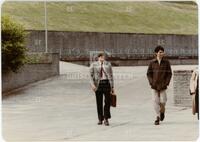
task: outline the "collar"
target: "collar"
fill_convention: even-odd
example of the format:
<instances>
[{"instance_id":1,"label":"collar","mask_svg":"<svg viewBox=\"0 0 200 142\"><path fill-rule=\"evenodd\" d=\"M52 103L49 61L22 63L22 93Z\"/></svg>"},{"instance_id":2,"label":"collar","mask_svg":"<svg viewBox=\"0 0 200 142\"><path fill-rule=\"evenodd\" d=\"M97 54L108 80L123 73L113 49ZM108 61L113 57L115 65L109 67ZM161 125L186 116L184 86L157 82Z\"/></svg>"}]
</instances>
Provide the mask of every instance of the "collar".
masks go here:
<instances>
[{"instance_id":1,"label":"collar","mask_svg":"<svg viewBox=\"0 0 200 142\"><path fill-rule=\"evenodd\" d=\"M157 58L155 58L159 61L163 60L162 59L161 57L161 59Z\"/></svg>"},{"instance_id":2,"label":"collar","mask_svg":"<svg viewBox=\"0 0 200 142\"><path fill-rule=\"evenodd\" d=\"M101 61L99 61L98 62L101 66ZM105 63L105 61L103 61L103 66Z\"/></svg>"},{"instance_id":3,"label":"collar","mask_svg":"<svg viewBox=\"0 0 200 142\"><path fill-rule=\"evenodd\" d=\"M157 59L155 58L151 61L156 62L157 62Z\"/></svg>"},{"instance_id":4,"label":"collar","mask_svg":"<svg viewBox=\"0 0 200 142\"><path fill-rule=\"evenodd\" d=\"M158 62L158 60L159 59L155 58L151 61L156 62ZM165 60L163 57L160 61L161 61L161 62Z\"/></svg>"}]
</instances>

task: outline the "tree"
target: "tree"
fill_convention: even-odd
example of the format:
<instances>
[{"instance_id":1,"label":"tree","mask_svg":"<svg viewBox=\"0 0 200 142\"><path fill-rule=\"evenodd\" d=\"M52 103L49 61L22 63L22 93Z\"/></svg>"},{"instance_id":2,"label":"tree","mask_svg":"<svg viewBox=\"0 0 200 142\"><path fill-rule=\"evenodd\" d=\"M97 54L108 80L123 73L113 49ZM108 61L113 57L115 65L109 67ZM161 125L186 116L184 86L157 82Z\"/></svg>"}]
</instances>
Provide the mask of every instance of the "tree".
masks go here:
<instances>
[{"instance_id":1,"label":"tree","mask_svg":"<svg viewBox=\"0 0 200 142\"><path fill-rule=\"evenodd\" d=\"M2 40L1 38L2 50L2 69L3 73L5 72L14 71L12 72L17 72L17 70L25 64L26 60L26 53L27 49L25 46L25 40L26 34L25 30L23 26L15 22L11 21L11 18L6 16L3 16L2 19L1 28L2 28L1 32Z\"/></svg>"}]
</instances>

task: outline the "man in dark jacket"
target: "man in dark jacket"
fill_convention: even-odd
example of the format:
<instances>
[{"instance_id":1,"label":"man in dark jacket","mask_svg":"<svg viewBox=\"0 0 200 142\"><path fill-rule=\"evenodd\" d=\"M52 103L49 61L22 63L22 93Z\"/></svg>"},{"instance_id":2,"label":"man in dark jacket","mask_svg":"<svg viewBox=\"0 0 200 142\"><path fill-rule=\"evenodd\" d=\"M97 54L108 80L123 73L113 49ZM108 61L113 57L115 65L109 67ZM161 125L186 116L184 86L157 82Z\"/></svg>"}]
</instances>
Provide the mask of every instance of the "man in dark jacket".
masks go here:
<instances>
[{"instance_id":1,"label":"man in dark jacket","mask_svg":"<svg viewBox=\"0 0 200 142\"><path fill-rule=\"evenodd\" d=\"M160 120L163 121L165 117L165 105L167 101L166 89L170 82L172 74L170 63L167 59L164 59L164 48L161 46L157 46L155 49L156 58L151 61L148 68L147 73L147 78L148 76L149 83L152 89L153 94L154 108L157 115L154 125L158 125L160 124Z\"/></svg>"}]
</instances>

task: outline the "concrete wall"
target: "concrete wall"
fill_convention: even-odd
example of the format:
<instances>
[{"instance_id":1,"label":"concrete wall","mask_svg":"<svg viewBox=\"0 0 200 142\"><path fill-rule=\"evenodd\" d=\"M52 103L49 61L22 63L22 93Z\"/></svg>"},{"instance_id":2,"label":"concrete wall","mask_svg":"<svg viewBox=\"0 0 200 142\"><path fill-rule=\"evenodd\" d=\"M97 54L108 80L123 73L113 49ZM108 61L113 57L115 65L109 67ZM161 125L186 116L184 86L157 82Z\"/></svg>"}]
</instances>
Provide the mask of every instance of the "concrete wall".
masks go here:
<instances>
[{"instance_id":1,"label":"concrete wall","mask_svg":"<svg viewBox=\"0 0 200 142\"><path fill-rule=\"evenodd\" d=\"M109 60L113 66L142 66L149 65L149 62L152 60L148 59L134 59L130 60ZM198 60L196 59L169 59L169 60L172 66L173 65L182 65L180 64L184 65L182 64L187 65L196 65L198 64ZM83 61L75 60L71 62L81 65L85 65L88 66L90 65L90 61L88 60Z\"/></svg>"},{"instance_id":2,"label":"concrete wall","mask_svg":"<svg viewBox=\"0 0 200 142\"><path fill-rule=\"evenodd\" d=\"M29 64L25 64L17 73L10 72L5 74L2 74L2 90L4 94L2 95L5 95L5 92L11 91L11 90L22 87L28 84L54 76L59 75L59 54L57 53L49 53L46 55L48 60L44 61L43 61L40 63Z\"/></svg>"},{"instance_id":3,"label":"concrete wall","mask_svg":"<svg viewBox=\"0 0 200 142\"><path fill-rule=\"evenodd\" d=\"M109 33L87 32L74 32L52 31L48 31L48 44L49 52L59 52L61 60L70 61L87 61L90 59L90 55L91 51L100 51L105 50L110 53L111 53L110 57L115 60L127 59L129 60L136 59L150 59L154 56L152 54L155 46L160 45L164 45L167 55L171 58L192 58L197 59L198 55L198 35L184 35L162 34L146 34L124 33ZM30 52L41 52L45 51L44 47L45 41L44 43L45 35L44 31L29 31L29 34L27 38L27 46Z\"/></svg>"},{"instance_id":4,"label":"concrete wall","mask_svg":"<svg viewBox=\"0 0 200 142\"><path fill-rule=\"evenodd\" d=\"M177 106L191 107L192 105L192 103L191 98L192 98L189 93L189 87L190 79L192 74L192 70L177 70L172 73L174 73L173 76L173 85L174 89L173 87L174 95L174 104Z\"/></svg>"}]
</instances>

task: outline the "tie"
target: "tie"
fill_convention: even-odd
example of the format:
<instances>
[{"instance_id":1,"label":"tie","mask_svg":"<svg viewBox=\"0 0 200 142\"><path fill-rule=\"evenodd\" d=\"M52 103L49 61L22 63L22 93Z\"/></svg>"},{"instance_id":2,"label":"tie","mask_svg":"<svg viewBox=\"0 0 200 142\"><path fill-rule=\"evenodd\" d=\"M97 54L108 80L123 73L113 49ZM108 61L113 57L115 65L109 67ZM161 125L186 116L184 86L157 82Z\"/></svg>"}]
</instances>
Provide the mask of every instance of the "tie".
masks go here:
<instances>
[{"instance_id":1,"label":"tie","mask_svg":"<svg viewBox=\"0 0 200 142\"><path fill-rule=\"evenodd\" d=\"M102 79L103 75L103 61L101 64L100 76Z\"/></svg>"}]
</instances>

